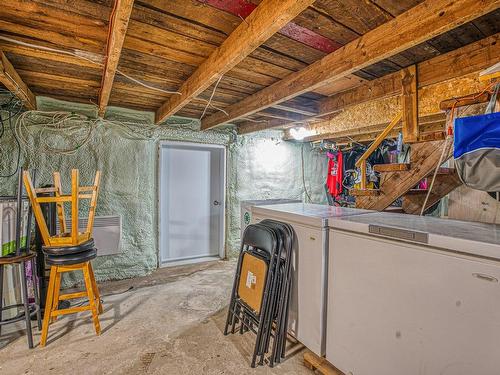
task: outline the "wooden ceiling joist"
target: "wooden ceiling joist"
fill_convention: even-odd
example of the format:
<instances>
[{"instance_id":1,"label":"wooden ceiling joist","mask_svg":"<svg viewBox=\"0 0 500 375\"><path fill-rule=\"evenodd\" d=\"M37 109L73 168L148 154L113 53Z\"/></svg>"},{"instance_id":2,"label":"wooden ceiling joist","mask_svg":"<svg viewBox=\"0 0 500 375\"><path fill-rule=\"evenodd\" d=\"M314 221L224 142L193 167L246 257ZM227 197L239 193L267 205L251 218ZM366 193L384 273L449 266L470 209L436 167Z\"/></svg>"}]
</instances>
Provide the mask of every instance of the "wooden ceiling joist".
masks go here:
<instances>
[{"instance_id":1,"label":"wooden ceiling joist","mask_svg":"<svg viewBox=\"0 0 500 375\"><path fill-rule=\"evenodd\" d=\"M304 138L303 142L318 142L324 140L349 143L350 142L366 142L373 141L390 123L383 123L351 129L342 130L326 133L314 135ZM423 116L418 119L418 125L421 133L435 132L436 131L443 130L446 122L446 115L442 113ZM396 137L402 128L402 124L400 123L394 127L393 131L389 133L389 138ZM292 140L293 138L288 130L283 138L286 140Z\"/></svg>"},{"instance_id":2,"label":"wooden ceiling joist","mask_svg":"<svg viewBox=\"0 0 500 375\"><path fill-rule=\"evenodd\" d=\"M238 134L242 135L243 134L247 134L263 130L269 129L286 126L292 126L297 123L289 120L277 119L271 119L269 120L258 120L248 121L248 120L237 125L237 130Z\"/></svg>"},{"instance_id":3,"label":"wooden ceiling joist","mask_svg":"<svg viewBox=\"0 0 500 375\"><path fill-rule=\"evenodd\" d=\"M254 113L268 107L315 89L326 83L334 81L399 53L495 10L500 7L500 0L427 0L374 29L298 72L294 73L235 104L225 108L226 113L216 113L202 120L202 129L208 129Z\"/></svg>"},{"instance_id":4,"label":"wooden ceiling joist","mask_svg":"<svg viewBox=\"0 0 500 375\"><path fill-rule=\"evenodd\" d=\"M104 116L110 97L114 79L120 58L123 45L131 13L133 8L134 0L115 0L115 7L110 20L107 44L107 58L105 63L101 86L99 97L99 115Z\"/></svg>"},{"instance_id":5,"label":"wooden ceiling joist","mask_svg":"<svg viewBox=\"0 0 500 375\"><path fill-rule=\"evenodd\" d=\"M286 102L288 103L281 103L274 106L273 107L273 108L297 113L309 116L315 116L319 114L318 109L315 103L313 103L310 105L304 105L297 103L291 103Z\"/></svg>"},{"instance_id":6,"label":"wooden ceiling joist","mask_svg":"<svg viewBox=\"0 0 500 375\"><path fill-rule=\"evenodd\" d=\"M417 64L419 89L480 71L490 66L500 59L500 32L466 46ZM386 76L370 81L352 89L344 91L318 101L318 111L317 116L324 116L336 114L343 110L369 101L401 95L402 91L402 83L401 72L396 72ZM247 122L238 125L238 133L245 134L269 128L283 126L278 122L271 122L254 124ZM330 123L328 118L311 118L305 123L313 124L317 127L328 127Z\"/></svg>"},{"instance_id":7,"label":"wooden ceiling joist","mask_svg":"<svg viewBox=\"0 0 500 375\"><path fill-rule=\"evenodd\" d=\"M282 35L284 35L292 39L322 52L329 53L341 47L341 44L326 37L314 31L301 26L294 22L290 22L277 32ZM250 1L232 0L221 1L219 0L197 0L198 2L203 3L245 19L247 17L254 11L257 5Z\"/></svg>"},{"instance_id":8,"label":"wooden ceiling joist","mask_svg":"<svg viewBox=\"0 0 500 375\"><path fill-rule=\"evenodd\" d=\"M268 108L258 113L259 116L267 117L277 119L285 120L293 122L300 121L304 121L311 117L303 114L302 114L291 112L289 112L286 110L277 109L273 108Z\"/></svg>"},{"instance_id":9,"label":"wooden ceiling joist","mask_svg":"<svg viewBox=\"0 0 500 375\"><path fill-rule=\"evenodd\" d=\"M213 84L223 75L235 66L302 11L312 4L315 0L264 0L230 35L198 68L182 85L179 91L182 95L174 95L156 111L156 122L160 123L180 109L191 100Z\"/></svg>"},{"instance_id":10,"label":"wooden ceiling joist","mask_svg":"<svg viewBox=\"0 0 500 375\"><path fill-rule=\"evenodd\" d=\"M20 99L29 110L36 110L36 100L35 96L28 87L23 81L6 56L1 50L0 53L0 82L9 90Z\"/></svg>"},{"instance_id":11,"label":"wooden ceiling joist","mask_svg":"<svg viewBox=\"0 0 500 375\"><path fill-rule=\"evenodd\" d=\"M500 33L499 33L470 44L466 46L417 64L418 74L418 87L421 88L480 71L491 65L500 59ZM368 82L355 88L331 96L318 101L319 115L331 114L368 101L398 95L402 93L402 83L400 71Z\"/></svg>"}]
</instances>

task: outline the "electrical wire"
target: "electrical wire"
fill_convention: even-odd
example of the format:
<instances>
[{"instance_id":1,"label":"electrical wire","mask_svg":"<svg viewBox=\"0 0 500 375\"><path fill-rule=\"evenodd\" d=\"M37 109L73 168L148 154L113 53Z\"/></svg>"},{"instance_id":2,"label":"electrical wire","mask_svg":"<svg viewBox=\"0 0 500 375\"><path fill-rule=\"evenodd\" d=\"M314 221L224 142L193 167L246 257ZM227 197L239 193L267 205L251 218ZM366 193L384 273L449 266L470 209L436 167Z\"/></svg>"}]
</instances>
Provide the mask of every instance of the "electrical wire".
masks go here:
<instances>
[{"instance_id":1,"label":"electrical wire","mask_svg":"<svg viewBox=\"0 0 500 375\"><path fill-rule=\"evenodd\" d=\"M205 114L207 110L211 103L216 91L219 84L223 76L222 74L217 81L212 92L207 104L204 109L199 119L201 121ZM227 112L225 112L226 114L227 116Z\"/></svg>"},{"instance_id":2,"label":"electrical wire","mask_svg":"<svg viewBox=\"0 0 500 375\"><path fill-rule=\"evenodd\" d=\"M40 125L41 129L38 135L38 141L39 147L37 151L46 153L64 155L70 155L76 153L78 150L89 142L98 123L98 119L89 119L85 116L66 112L62 112L26 111L18 117L14 131L16 137L22 145L28 155L31 148L31 144L28 139L29 131L28 126L33 125ZM52 139L52 137L46 136L46 131L57 132L64 134L74 131L80 131L83 124L83 128L88 127L88 130L82 140L74 141L74 146L67 148L56 148L52 145L48 143L47 139Z\"/></svg>"},{"instance_id":3,"label":"electrical wire","mask_svg":"<svg viewBox=\"0 0 500 375\"><path fill-rule=\"evenodd\" d=\"M49 154L71 155L75 153L94 139L93 134L98 127L113 128L117 130L123 138L133 140L151 140L156 141L164 137L163 128L151 123L130 122L97 118L90 118L86 116L67 112L26 111L19 116L14 127L14 131L27 158L37 151ZM174 126L179 130L195 131L199 125L199 120L190 120ZM54 147L54 136L62 138L71 145L68 147ZM211 130L212 133L227 134L227 130ZM75 140L75 134L79 137Z\"/></svg>"},{"instance_id":4,"label":"electrical wire","mask_svg":"<svg viewBox=\"0 0 500 375\"><path fill-rule=\"evenodd\" d=\"M20 45L45 51L68 55L81 59L85 60L100 67L104 67L106 65L101 62L97 61L81 55L74 52L62 50L35 44L23 42L16 39L11 38L0 35L0 40L3 40ZM144 87L161 92L167 94L182 95L180 92L176 91L165 90L148 84L141 81L129 75L118 69L116 69L116 72L128 79Z\"/></svg>"},{"instance_id":5,"label":"electrical wire","mask_svg":"<svg viewBox=\"0 0 500 375\"><path fill-rule=\"evenodd\" d=\"M24 46L41 50L72 56L89 62L103 68L105 67L105 63L91 59L80 54L74 52L58 49L21 41L1 35L0 36L0 40L2 40ZM182 95L182 93L178 91L165 90L161 88L154 86L148 84L133 77L119 69L116 69L116 72L131 81L146 88L170 95ZM200 119L205 115L207 109L210 107L222 112L227 116L230 116L226 111L212 104L211 103L213 96L218 85L223 76L221 75L209 100L201 98L194 98L197 100L207 102L207 104Z\"/></svg>"}]
</instances>

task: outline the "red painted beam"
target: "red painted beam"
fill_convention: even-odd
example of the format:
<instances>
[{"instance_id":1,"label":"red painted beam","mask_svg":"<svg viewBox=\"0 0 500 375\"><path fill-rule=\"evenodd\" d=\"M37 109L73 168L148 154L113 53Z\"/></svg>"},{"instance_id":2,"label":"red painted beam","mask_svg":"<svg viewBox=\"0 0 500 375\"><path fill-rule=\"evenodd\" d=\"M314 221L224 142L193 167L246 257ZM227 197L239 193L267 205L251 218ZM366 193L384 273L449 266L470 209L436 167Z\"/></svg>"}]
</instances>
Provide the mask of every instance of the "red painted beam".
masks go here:
<instances>
[{"instance_id":1,"label":"red painted beam","mask_svg":"<svg viewBox=\"0 0 500 375\"><path fill-rule=\"evenodd\" d=\"M258 6L246 0L198 0L199 2L204 3L213 7L227 12L240 17L245 18Z\"/></svg>"},{"instance_id":2,"label":"red painted beam","mask_svg":"<svg viewBox=\"0 0 500 375\"><path fill-rule=\"evenodd\" d=\"M313 31L291 22L279 31L279 33L315 49L326 53L330 53L341 47L342 45ZM211 6L217 9L222 10L245 19L258 6L247 0L197 0L200 2Z\"/></svg>"},{"instance_id":3,"label":"red painted beam","mask_svg":"<svg viewBox=\"0 0 500 375\"><path fill-rule=\"evenodd\" d=\"M292 39L300 42L308 46L326 53L330 53L340 48L342 45L339 43L323 36L311 30L301 26L292 22L290 22L282 28L279 33L288 37Z\"/></svg>"}]
</instances>

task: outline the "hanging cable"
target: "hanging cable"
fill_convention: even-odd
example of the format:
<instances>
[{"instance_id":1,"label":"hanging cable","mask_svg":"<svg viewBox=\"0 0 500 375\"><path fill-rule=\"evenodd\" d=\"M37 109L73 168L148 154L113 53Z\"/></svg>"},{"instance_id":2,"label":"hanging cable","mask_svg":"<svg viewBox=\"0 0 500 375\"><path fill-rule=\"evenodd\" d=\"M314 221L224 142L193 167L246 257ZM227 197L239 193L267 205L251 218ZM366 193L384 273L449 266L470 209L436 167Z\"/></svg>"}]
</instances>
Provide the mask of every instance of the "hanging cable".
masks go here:
<instances>
[{"instance_id":1,"label":"hanging cable","mask_svg":"<svg viewBox=\"0 0 500 375\"><path fill-rule=\"evenodd\" d=\"M219 84L223 76L222 74L217 81L212 92L207 104L204 109L199 119L201 121L205 114L207 110L211 103L216 91ZM227 111L226 114L227 116Z\"/></svg>"},{"instance_id":2,"label":"hanging cable","mask_svg":"<svg viewBox=\"0 0 500 375\"><path fill-rule=\"evenodd\" d=\"M14 132L18 140L23 144L27 154L30 149L30 144L28 137L29 132L27 122L33 123L35 118L37 119L36 123L41 126L38 136L39 151L52 154L61 154L68 155L76 153L76 151L88 143L97 124L98 119L89 119L85 116L72 113L59 112L27 111L20 115L17 120ZM72 131L77 131L82 129L82 125L88 127L88 131L81 141L75 141L76 145L68 148L56 148L48 143L48 139L53 139L45 135L46 130L54 132L60 131L66 134Z\"/></svg>"},{"instance_id":3,"label":"hanging cable","mask_svg":"<svg viewBox=\"0 0 500 375\"><path fill-rule=\"evenodd\" d=\"M105 64L74 52L58 49L21 41L16 39L0 35L0 40L3 40L20 45L45 51L68 55L87 61L95 65L103 68ZM137 79L117 68L116 72L131 81L146 88L170 95L182 95L182 92L167 90L153 86ZM210 107L222 112L227 116L229 116L228 112L223 109L213 105L211 102L216 89L223 76L222 75L219 79L209 100L201 98L197 98L193 99L208 102L200 118L201 119L205 114L207 109Z\"/></svg>"},{"instance_id":4,"label":"hanging cable","mask_svg":"<svg viewBox=\"0 0 500 375\"><path fill-rule=\"evenodd\" d=\"M14 132L21 145L22 151L28 156L36 152L40 153L70 155L75 153L80 149L94 140L94 134L97 127L113 128L120 132L122 137L132 140L156 141L164 137L164 131L196 132L200 120L187 120L174 126L176 130L170 127L163 128L148 122L133 122L95 118L91 118L73 113L65 112L26 111L18 117L14 127ZM54 143L55 135L71 145L68 147L55 147ZM224 129L210 131L215 134L226 135L232 132ZM76 140L75 135L81 135Z\"/></svg>"},{"instance_id":5,"label":"hanging cable","mask_svg":"<svg viewBox=\"0 0 500 375\"><path fill-rule=\"evenodd\" d=\"M68 55L81 59L85 60L95 65L100 67L104 67L103 63L89 58L73 52L53 48L35 44L23 42L18 40L0 35L0 40L3 40L20 45L45 51ZM181 95L181 92L175 91L165 90L145 83L129 75L118 69L116 69L116 72L128 79L144 87L161 92L167 94Z\"/></svg>"}]
</instances>

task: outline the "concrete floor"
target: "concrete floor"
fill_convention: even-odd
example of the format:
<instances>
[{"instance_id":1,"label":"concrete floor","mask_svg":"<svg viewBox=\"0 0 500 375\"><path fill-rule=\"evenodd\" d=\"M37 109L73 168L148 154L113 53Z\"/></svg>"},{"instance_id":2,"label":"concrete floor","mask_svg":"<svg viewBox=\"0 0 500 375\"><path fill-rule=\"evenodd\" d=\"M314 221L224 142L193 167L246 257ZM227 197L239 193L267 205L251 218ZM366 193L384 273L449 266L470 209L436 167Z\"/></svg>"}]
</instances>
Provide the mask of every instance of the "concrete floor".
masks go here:
<instances>
[{"instance_id":1,"label":"concrete floor","mask_svg":"<svg viewBox=\"0 0 500 375\"><path fill-rule=\"evenodd\" d=\"M88 312L63 317L50 326L48 343L45 348L28 349L22 325L4 328L0 341L0 374L178 374L313 374L302 365L302 351L289 358L279 366L272 369L266 366L251 370L249 363L254 338L253 334L223 336L223 330L235 263L221 261L202 264L161 269L146 277L100 284L104 302L104 312L100 317L102 332L101 336L95 336L92 323ZM39 343L39 335L35 328L35 342Z\"/></svg>"}]
</instances>

